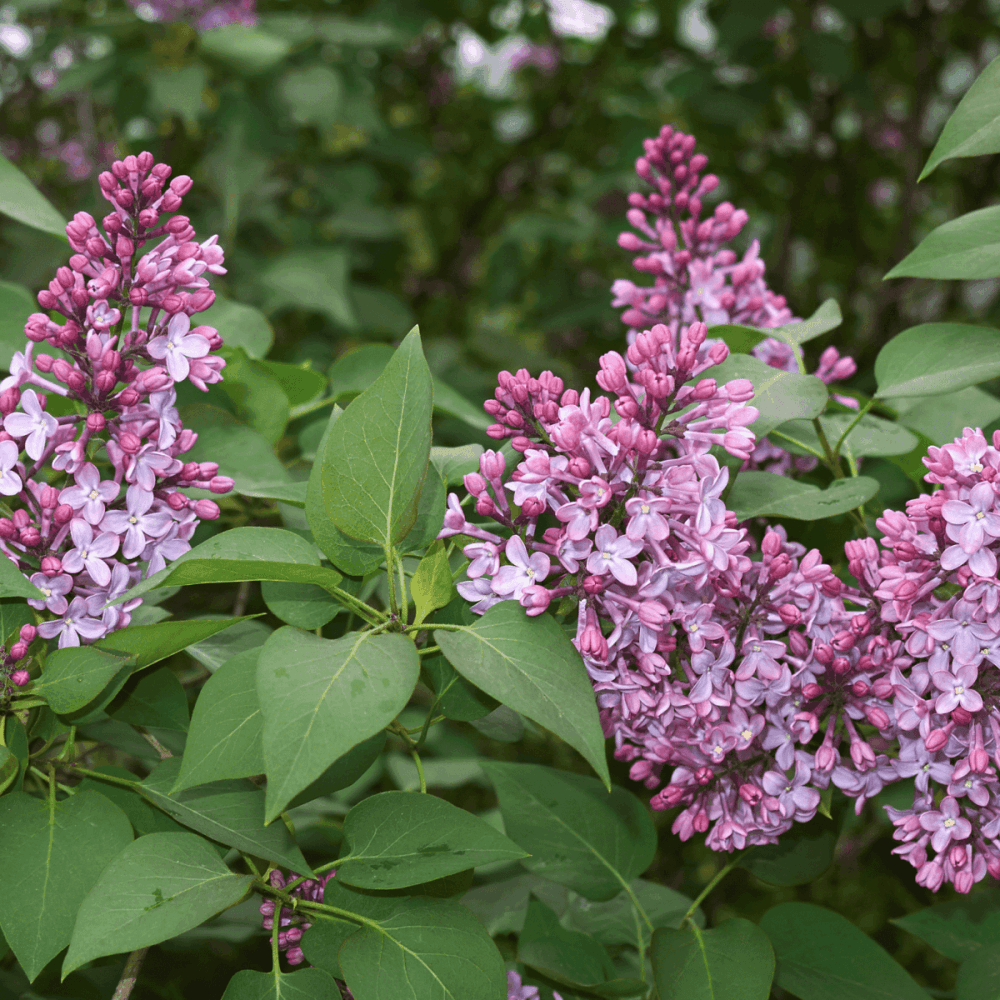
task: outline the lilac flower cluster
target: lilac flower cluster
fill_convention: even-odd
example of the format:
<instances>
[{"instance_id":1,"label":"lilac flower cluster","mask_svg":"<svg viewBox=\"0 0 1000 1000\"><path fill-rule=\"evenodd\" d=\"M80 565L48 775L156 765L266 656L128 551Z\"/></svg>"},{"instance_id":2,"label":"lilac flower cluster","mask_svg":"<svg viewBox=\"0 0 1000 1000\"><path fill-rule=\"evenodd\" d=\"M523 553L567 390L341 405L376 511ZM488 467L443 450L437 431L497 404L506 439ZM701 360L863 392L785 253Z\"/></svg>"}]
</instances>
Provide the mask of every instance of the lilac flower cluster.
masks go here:
<instances>
[{"instance_id":1,"label":"lilac flower cluster","mask_svg":"<svg viewBox=\"0 0 1000 1000\"><path fill-rule=\"evenodd\" d=\"M894 850L917 869L917 882L936 891L946 881L964 893L988 874L1000 879L1000 637L1000 583L997 578L1000 543L1000 434L994 433L991 446L979 429L966 428L963 437L946 446L929 448L925 480L940 487L909 502L905 512L886 510L877 523L884 536L877 545L871 538L847 544L852 569L870 603L869 620L903 640L890 669L877 683L893 722L889 734L899 747L896 757L887 763L893 778L915 778L916 791L912 809L888 809L901 845Z\"/></svg>"},{"instance_id":2,"label":"lilac flower cluster","mask_svg":"<svg viewBox=\"0 0 1000 1000\"><path fill-rule=\"evenodd\" d=\"M300 965L304 960L304 955L299 944L304 933L312 926L302 913L284 906L276 907L274 900L265 900L259 907L262 918L263 929L273 931L276 910L278 915L278 946L280 951L284 952L289 965ZM336 875L334 870L316 879L306 879L290 890L290 894L295 897L316 902L322 902L326 883ZM287 884L301 878L296 873L290 872L287 878L278 870L272 870L269 876L270 885L278 889L284 889Z\"/></svg>"},{"instance_id":3,"label":"lilac flower cluster","mask_svg":"<svg viewBox=\"0 0 1000 1000\"><path fill-rule=\"evenodd\" d=\"M618 758L632 761L631 777L657 789L665 767L674 768L652 801L654 809L683 807L672 827L683 839L707 831L709 846L727 851L776 841L782 832L813 817L831 780L860 804L883 788L874 753L857 726L889 727L885 701L873 693L872 681L900 651L874 642L866 614L846 610L842 583L816 552L788 541L782 529L767 530L755 556L755 542L721 500L729 475L708 452L714 443L745 460L754 449L752 387L746 379L720 385L705 374L728 355L724 344L707 342L705 325L697 321L675 333L662 324L637 335L625 358L614 352L602 356L597 382L616 399L567 390L553 374L501 373L495 397L484 406L498 421L488 432L524 456L510 475L502 454L488 450L464 483L479 516L501 524L508 539L468 520L456 495L451 495L442 536L468 536L464 551L470 562L458 591L481 613L500 600L516 600L535 616L555 602L577 609L576 644L594 685L605 735L614 738ZM842 760L838 747L846 740L851 752Z\"/></svg>"},{"instance_id":4,"label":"lilac flower cluster","mask_svg":"<svg viewBox=\"0 0 1000 1000\"><path fill-rule=\"evenodd\" d=\"M256 5L255 0L128 0L130 6L145 20L159 22L170 22L178 20L187 20L200 32L230 24L240 24L251 27L257 24Z\"/></svg>"},{"instance_id":5,"label":"lilac flower cluster","mask_svg":"<svg viewBox=\"0 0 1000 1000\"><path fill-rule=\"evenodd\" d=\"M185 175L170 180L171 168L146 153L116 161L99 179L103 196L114 206L100 228L88 213L78 213L66 228L74 254L38 298L41 307L64 320L60 323L39 311L26 324L27 347L14 355L9 376L0 383L0 494L7 498L11 516L0 518L0 549L44 594L29 604L56 617L38 624L37 634L65 646L93 640L127 624L139 600L111 607L107 603L188 550L198 520L218 518L220 509L212 500L192 500L181 490L193 487L225 494L234 484L212 463L183 462L179 456L193 448L198 435L183 427L176 408L175 384L187 378L202 390L220 379L225 361L212 353L222 345L214 328L191 325L191 316L213 304L209 275L226 273L215 237L198 244L189 219L176 213L192 183ZM27 652L23 638L8 655ZM54 352L33 354L43 342ZM160 242L143 254L141 249L152 240Z\"/></svg>"},{"instance_id":6,"label":"lilac flower cluster","mask_svg":"<svg viewBox=\"0 0 1000 1000\"><path fill-rule=\"evenodd\" d=\"M732 249L722 246L739 235L749 219L746 212L725 201L716 206L711 216L702 220L703 200L719 187L719 177L704 173L708 157L695 151L696 139L665 125L658 137L644 141L644 155L636 161L636 173L653 190L649 193L635 192L629 195L628 223L636 230L621 233L618 242L626 250L640 254L632 262L637 271L654 276L652 287L624 279L613 282L613 306L623 308L622 321L630 327L628 338L632 343L638 331L660 322L676 333L680 325L701 321L709 325L736 324L763 329L778 327L795 319L784 298L767 288L757 240L753 240L741 260ZM815 466L815 459L792 456L765 438L758 443L746 466L782 473L794 468L804 470ZM856 363L830 346L822 354L816 376L827 384L849 378L856 372ZM791 346L769 337L753 348L752 353L771 366L793 372L799 370ZM856 408L856 400L838 396L839 401Z\"/></svg>"}]
</instances>

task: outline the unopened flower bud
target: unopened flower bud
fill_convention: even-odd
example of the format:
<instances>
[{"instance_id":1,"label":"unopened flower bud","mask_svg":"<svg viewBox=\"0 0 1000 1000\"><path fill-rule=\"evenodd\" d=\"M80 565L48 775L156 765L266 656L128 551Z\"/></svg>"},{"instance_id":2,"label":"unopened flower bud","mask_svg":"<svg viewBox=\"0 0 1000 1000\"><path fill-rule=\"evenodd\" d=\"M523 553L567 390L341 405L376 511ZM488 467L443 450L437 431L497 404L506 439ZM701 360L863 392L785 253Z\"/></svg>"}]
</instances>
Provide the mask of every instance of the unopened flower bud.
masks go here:
<instances>
[{"instance_id":1,"label":"unopened flower bud","mask_svg":"<svg viewBox=\"0 0 1000 1000\"><path fill-rule=\"evenodd\" d=\"M212 478L209 484L209 488L212 493L219 494L229 493L234 487L234 479L224 476L217 476Z\"/></svg>"},{"instance_id":2,"label":"unopened flower bud","mask_svg":"<svg viewBox=\"0 0 1000 1000\"><path fill-rule=\"evenodd\" d=\"M111 391L117 383L118 379L115 373L109 370L103 370L98 372L94 379L95 388L100 392L105 393Z\"/></svg>"},{"instance_id":3,"label":"unopened flower bud","mask_svg":"<svg viewBox=\"0 0 1000 1000\"><path fill-rule=\"evenodd\" d=\"M951 713L951 718L960 725L968 725L972 720L972 715L967 710L960 706L957 706Z\"/></svg>"},{"instance_id":4,"label":"unopened flower bud","mask_svg":"<svg viewBox=\"0 0 1000 1000\"><path fill-rule=\"evenodd\" d=\"M138 436L128 431L123 431L119 437L118 442L123 451L127 454L136 454L142 448L142 441Z\"/></svg>"},{"instance_id":5,"label":"unopened flower bud","mask_svg":"<svg viewBox=\"0 0 1000 1000\"><path fill-rule=\"evenodd\" d=\"M783 623L789 626L798 625L801 621L801 613L798 608L791 604L786 603L778 607L778 613Z\"/></svg>"},{"instance_id":6,"label":"unopened flower bud","mask_svg":"<svg viewBox=\"0 0 1000 1000\"><path fill-rule=\"evenodd\" d=\"M174 491L167 495L167 505L173 510L178 511L186 508L189 502L187 497L180 492Z\"/></svg>"},{"instance_id":7,"label":"unopened flower bud","mask_svg":"<svg viewBox=\"0 0 1000 1000\"><path fill-rule=\"evenodd\" d=\"M21 626L19 633L20 638L22 642L30 644L37 637L37 630L35 626L31 624L26 624Z\"/></svg>"},{"instance_id":8,"label":"unopened flower bud","mask_svg":"<svg viewBox=\"0 0 1000 1000\"><path fill-rule=\"evenodd\" d=\"M99 433L106 427L106 419L102 412L93 412L87 415L86 424L87 428L93 433Z\"/></svg>"},{"instance_id":9,"label":"unopened flower bud","mask_svg":"<svg viewBox=\"0 0 1000 1000\"><path fill-rule=\"evenodd\" d=\"M13 412L17 407L20 400L20 390L14 386L0 393L0 412L5 416Z\"/></svg>"},{"instance_id":10,"label":"unopened flower bud","mask_svg":"<svg viewBox=\"0 0 1000 1000\"><path fill-rule=\"evenodd\" d=\"M50 555L42 557L41 564L41 569L44 574L49 577L59 575L62 571L62 563L59 557ZM72 514L72 508L69 508L71 512Z\"/></svg>"},{"instance_id":11,"label":"unopened flower bud","mask_svg":"<svg viewBox=\"0 0 1000 1000\"><path fill-rule=\"evenodd\" d=\"M28 643L24 642L17 642L11 646L9 654L13 661L17 661L22 659L28 654Z\"/></svg>"},{"instance_id":12,"label":"unopened flower bud","mask_svg":"<svg viewBox=\"0 0 1000 1000\"><path fill-rule=\"evenodd\" d=\"M10 678L13 684L18 687L24 687L30 680L30 673L26 670L21 669L12 672Z\"/></svg>"},{"instance_id":13,"label":"unopened flower bud","mask_svg":"<svg viewBox=\"0 0 1000 1000\"><path fill-rule=\"evenodd\" d=\"M216 520L220 515L220 508L215 502L207 499L203 499L196 501L193 505L193 509L198 516L205 520Z\"/></svg>"}]
</instances>

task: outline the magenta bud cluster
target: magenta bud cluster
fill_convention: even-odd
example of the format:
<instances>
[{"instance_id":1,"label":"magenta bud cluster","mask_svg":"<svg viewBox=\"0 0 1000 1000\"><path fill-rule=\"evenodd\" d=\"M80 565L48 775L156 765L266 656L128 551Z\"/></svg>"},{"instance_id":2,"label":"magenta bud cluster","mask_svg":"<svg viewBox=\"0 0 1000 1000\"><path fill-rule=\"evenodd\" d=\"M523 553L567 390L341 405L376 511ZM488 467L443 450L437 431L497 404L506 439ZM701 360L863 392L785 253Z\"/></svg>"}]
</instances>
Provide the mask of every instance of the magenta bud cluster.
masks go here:
<instances>
[{"instance_id":1,"label":"magenta bud cluster","mask_svg":"<svg viewBox=\"0 0 1000 1000\"><path fill-rule=\"evenodd\" d=\"M139 10L144 19L158 22L189 21L197 31L204 31L230 24L241 24L248 27L256 26L257 20L255 0L128 0L130 7Z\"/></svg>"},{"instance_id":2,"label":"magenta bud cluster","mask_svg":"<svg viewBox=\"0 0 1000 1000\"><path fill-rule=\"evenodd\" d=\"M0 519L0 549L43 594L28 603L53 617L38 624L38 635L64 646L93 641L127 624L139 600L107 607L136 583L190 549L190 539L200 520L218 518L220 511L214 500L189 498L182 490L195 487L218 495L232 490L233 480L219 475L217 463L184 461L182 456L195 445L198 435L183 426L176 408L175 384L187 379L203 390L221 379L225 361L215 353L223 342L214 327L192 325L191 317L213 304L210 276L225 274L224 256L214 237L199 244L188 217L176 214L193 183L146 152L117 161L99 177L101 193L113 208L99 226L88 213L78 213L66 228L74 254L37 298L45 313L33 313L26 325L27 347L14 355L9 376L0 383L0 490L13 514ZM43 343L48 352L33 353Z\"/></svg>"},{"instance_id":3,"label":"magenta bud cluster","mask_svg":"<svg viewBox=\"0 0 1000 1000\"><path fill-rule=\"evenodd\" d=\"M276 917L278 926L278 949L285 954L289 965L299 965L305 960L300 945L302 935L312 926L302 913L285 906L278 905L272 900L265 900L260 906L263 929L274 932ZM335 869L317 879L305 879L289 890L291 896L322 903L326 883L336 875ZM302 877L291 871L287 877L276 869L268 875L272 888L281 889Z\"/></svg>"}]
</instances>

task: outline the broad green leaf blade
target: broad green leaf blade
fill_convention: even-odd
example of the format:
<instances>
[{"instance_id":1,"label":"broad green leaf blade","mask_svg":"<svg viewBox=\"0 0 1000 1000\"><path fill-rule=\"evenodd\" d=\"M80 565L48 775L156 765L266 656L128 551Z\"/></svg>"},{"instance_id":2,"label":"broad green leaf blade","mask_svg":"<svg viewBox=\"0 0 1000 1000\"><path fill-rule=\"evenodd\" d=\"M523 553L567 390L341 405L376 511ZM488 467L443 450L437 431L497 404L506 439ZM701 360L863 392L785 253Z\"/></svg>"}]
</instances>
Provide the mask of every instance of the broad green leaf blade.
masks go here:
<instances>
[{"instance_id":1,"label":"broad green leaf blade","mask_svg":"<svg viewBox=\"0 0 1000 1000\"><path fill-rule=\"evenodd\" d=\"M616 895L651 864L656 850L656 832L646 806L634 795L616 786L608 794L595 779L536 765L490 762L483 762L482 767L495 786L507 835L532 856L521 863L529 870L568 887L592 900L607 900Z\"/></svg>"},{"instance_id":2,"label":"broad green leaf blade","mask_svg":"<svg viewBox=\"0 0 1000 1000\"><path fill-rule=\"evenodd\" d=\"M593 901L574 893L569 893L567 907L561 919L564 926L590 934L604 945L629 945L636 947L640 933L645 947L648 947L651 931L638 914L630 895L624 891L607 901ZM678 927L691 904L691 900L673 889L644 879L634 879L629 886L654 927ZM699 909L694 916L697 922L704 923Z\"/></svg>"},{"instance_id":3,"label":"broad green leaf blade","mask_svg":"<svg viewBox=\"0 0 1000 1000\"><path fill-rule=\"evenodd\" d=\"M951 959L960 962L983 948L994 950L1000 949L1000 891L991 888L945 902L891 921L925 941L937 951Z\"/></svg>"},{"instance_id":4,"label":"broad green leaf blade","mask_svg":"<svg viewBox=\"0 0 1000 1000\"><path fill-rule=\"evenodd\" d=\"M805 826L797 825L795 829L782 836L779 843L754 847L741 856L739 864L763 881L773 885L790 886L805 884L816 878L829 868L832 862L836 836L828 824L822 826L819 821Z\"/></svg>"},{"instance_id":5,"label":"broad green leaf blade","mask_svg":"<svg viewBox=\"0 0 1000 1000\"><path fill-rule=\"evenodd\" d=\"M445 607L454 595L454 586L446 550L441 542L436 542L429 550L419 564L410 581L410 591L415 604L415 623L422 623L432 611Z\"/></svg>"},{"instance_id":6,"label":"broad green leaf blade","mask_svg":"<svg viewBox=\"0 0 1000 1000\"><path fill-rule=\"evenodd\" d=\"M68 647L54 651L47 658L41 678L34 683L33 692L46 699L51 708L59 714L66 714L82 708L99 695L113 678L122 670L135 665L134 656L130 654L122 655L106 651L94 646L81 647Z\"/></svg>"},{"instance_id":7,"label":"broad green leaf blade","mask_svg":"<svg viewBox=\"0 0 1000 1000\"><path fill-rule=\"evenodd\" d=\"M335 761L315 780L289 802L288 807L290 809L314 799L348 787L356 781L368 770L383 751L386 740L386 732L380 731L368 739L361 742ZM432 762L428 761L424 765L427 769Z\"/></svg>"},{"instance_id":8,"label":"broad green leaf blade","mask_svg":"<svg viewBox=\"0 0 1000 1000\"><path fill-rule=\"evenodd\" d=\"M193 833L152 833L128 845L105 869L82 903L63 965L63 976L91 960L156 944L191 929L241 900L248 891L254 876L231 873L208 842Z\"/></svg>"},{"instance_id":9,"label":"broad green leaf blade","mask_svg":"<svg viewBox=\"0 0 1000 1000\"><path fill-rule=\"evenodd\" d=\"M417 502L428 464L431 441L432 387L430 373L423 356L418 330L412 330L377 380L348 406L331 430L321 473L322 498L328 517L342 533L362 541L390 547L403 539L413 525L417 514Z\"/></svg>"},{"instance_id":10,"label":"broad green leaf blade","mask_svg":"<svg viewBox=\"0 0 1000 1000\"><path fill-rule=\"evenodd\" d=\"M828 389L816 376L789 372L772 367L750 355L734 354L712 371L719 385L737 378L749 379L754 385L754 397L749 403L759 410L759 418L749 427L759 438L765 437L771 430L791 419L811 419L823 412L828 400Z\"/></svg>"},{"instance_id":11,"label":"broad green leaf blade","mask_svg":"<svg viewBox=\"0 0 1000 1000\"><path fill-rule=\"evenodd\" d=\"M548 614L529 619L517 602L503 601L495 605L473 624L458 631L435 630L434 639L450 662L461 675L492 697L550 730L581 753L609 788L610 780L594 693L582 659L558 623Z\"/></svg>"},{"instance_id":12,"label":"broad green leaf blade","mask_svg":"<svg viewBox=\"0 0 1000 1000\"><path fill-rule=\"evenodd\" d=\"M66 239L66 222L55 208L34 186L20 170L4 156L0 155L0 213L35 229Z\"/></svg>"},{"instance_id":13,"label":"broad green leaf blade","mask_svg":"<svg viewBox=\"0 0 1000 1000\"><path fill-rule=\"evenodd\" d=\"M425 657L421 664L422 674L437 695L437 711L449 718L458 721L470 721L480 720L495 710L499 704L496 700L483 692L457 673L448 661L441 655Z\"/></svg>"},{"instance_id":14,"label":"broad green leaf blade","mask_svg":"<svg viewBox=\"0 0 1000 1000\"><path fill-rule=\"evenodd\" d=\"M505 995L506 976L502 957L483 927L468 909L452 901L413 897L400 902L390 915L379 919L379 929L367 925L343 941L339 956L345 980L358 1000L501 1000Z\"/></svg>"},{"instance_id":15,"label":"broad green leaf blade","mask_svg":"<svg viewBox=\"0 0 1000 1000\"><path fill-rule=\"evenodd\" d=\"M481 405L477 407L470 402L466 397L450 386L438 379L433 379L434 409L447 415L458 419L477 430L485 431L494 421L487 416Z\"/></svg>"},{"instance_id":16,"label":"broad green leaf blade","mask_svg":"<svg viewBox=\"0 0 1000 1000\"><path fill-rule=\"evenodd\" d=\"M238 418L260 434L272 445L279 441L290 418L291 404L280 382L263 362L250 357L241 347L223 351L226 362L226 376L220 384L222 391L230 398Z\"/></svg>"},{"instance_id":17,"label":"broad green leaf blade","mask_svg":"<svg viewBox=\"0 0 1000 1000\"><path fill-rule=\"evenodd\" d=\"M119 603L163 586L272 579L293 582L310 582L307 573L315 571L317 584L338 576L320 568L320 560L313 546L300 535L284 529L259 527L236 527L213 536L183 555L169 566L136 585L119 599ZM290 566L305 567L309 569L294 569ZM293 574L302 574L303 578L296 578Z\"/></svg>"},{"instance_id":18,"label":"broad green leaf blade","mask_svg":"<svg viewBox=\"0 0 1000 1000\"><path fill-rule=\"evenodd\" d=\"M749 354L754 347L770 335L770 331L734 324L720 324L708 328L708 338L721 338L734 354Z\"/></svg>"},{"instance_id":19,"label":"broad green leaf blade","mask_svg":"<svg viewBox=\"0 0 1000 1000\"><path fill-rule=\"evenodd\" d=\"M916 436L899 423L866 414L850 431L841 448L842 455L849 453L856 458L867 456L878 457L908 454L918 443ZM772 441L793 451L795 443L803 445L814 453L823 455L823 448L812 422L803 420L794 420L782 425L770 433ZM827 414L818 418L831 449L835 447L843 434L856 419L856 415L847 413Z\"/></svg>"},{"instance_id":20,"label":"broad green leaf blade","mask_svg":"<svg viewBox=\"0 0 1000 1000\"><path fill-rule=\"evenodd\" d=\"M801 1000L879 1000L926 1000L926 993L882 947L837 913L809 903L788 902L775 906L764 915L761 925L773 946L777 962L776 983Z\"/></svg>"},{"instance_id":21,"label":"broad green leaf blade","mask_svg":"<svg viewBox=\"0 0 1000 1000\"><path fill-rule=\"evenodd\" d=\"M345 608L324 588L313 583L261 581L261 595L269 611L285 623L307 631L312 631L328 623ZM332 574L338 577L335 586L343 581L338 574Z\"/></svg>"},{"instance_id":22,"label":"broad green leaf blade","mask_svg":"<svg viewBox=\"0 0 1000 1000\"><path fill-rule=\"evenodd\" d=\"M517 953L518 960L551 979L572 986L591 987L616 978L615 969L608 953L600 943L588 934L562 927L556 913L533 895L529 901L523 928L518 938Z\"/></svg>"},{"instance_id":23,"label":"broad green leaf blade","mask_svg":"<svg viewBox=\"0 0 1000 1000\"><path fill-rule=\"evenodd\" d=\"M270 822L294 796L321 775L337 758L390 723L408 702L419 673L418 655L412 641L398 634L353 633L336 640L326 640L287 626L274 632L261 650L256 683L264 720L263 749L268 779L266 821Z\"/></svg>"},{"instance_id":24,"label":"broad green leaf blade","mask_svg":"<svg viewBox=\"0 0 1000 1000\"><path fill-rule=\"evenodd\" d=\"M307 487L305 509L307 522L317 545L335 566L350 576L364 576L378 568L386 557L381 547L350 539L338 529L329 516L324 501L323 469L328 465L331 445L330 438L332 428L344 412L335 407L318 446Z\"/></svg>"},{"instance_id":25,"label":"broad green leaf blade","mask_svg":"<svg viewBox=\"0 0 1000 1000\"><path fill-rule=\"evenodd\" d=\"M431 795L399 791L389 791L366 798L349 812L344 822L347 858L337 865L337 878L341 881L364 889L396 889L419 884L492 862L518 860L527 856L518 846L483 820L469 812Z\"/></svg>"},{"instance_id":26,"label":"broad green leaf blade","mask_svg":"<svg viewBox=\"0 0 1000 1000\"><path fill-rule=\"evenodd\" d=\"M977 953L962 962L959 968L956 981L955 1000L1000 1000L1000 950L995 947L980 949Z\"/></svg>"},{"instance_id":27,"label":"broad green leaf blade","mask_svg":"<svg viewBox=\"0 0 1000 1000\"><path fill-rule=\"evenodd\" d=\"M213 840L257 857L261 857L301 873L310 872L309 867L284 824L280 821L264 826L264 793L250 782L241 780L218 781L185 791L170 793L180 774L181 761L175 757L161 762L142 783L139 790L144 797L178 822Z\"/></svg>"},{"instance_id":28,"label":"broad green leaf blade","mask_svg":"<svg viewBox=\"0 0 1000 1000\"><path fill-rule=\"evenodd\" d=\"M886 274L885 279L901 277L972 280L1000 277L1000 206L991 206L964 215L943 224L928 234L912 252Z\"/></svg>"},{"instance_id":29,"label":"broad green leaf blade","mask_svg":"<svg viewBox=\"0 0 1000 1000\"><path fill-rule=\"evenodd\" d=\"M0 281L0 367L8 371L15 352L23 352L25 348L25 338L24 327L29 316L39 308L33 296L21 285L6 281Z\"/></svg>"},{"instance_id":30,"label":"broad green leaf blade","mask_svg":"<svg viewBox=\"0 0 1000 1000\"><path fill-rule=\"evenodd\" d=\"M435 466L446 485L455 485L462 482L464 475L479 471L480 458L484 451L483 445L471 444L455 447L432 447L430 455L431 464Z\"/></svg>"},{"instance_id":31,"label":"broad green leaf blade","mask_svg":"<svg viewBox=\"0 0 1000 1000\"><path fill-rule=\"evenodd\" d=\"M263 721L256 689L256 673L260 649L254 649L237 654L217 669L201 689L192 714L184 757L173 792L220 779L240 778L263 773L265 767L262 747Z\"/></svg>"},{"instance_id":32,"label":"broad green leaf blade","mask_svg":"<svg viewBox=\"0 0 1000 1000\"><path fill-rule=\"evenodd\" d=\"M233 23L212 28L199 34L198 43L203 51L225 63L238 73L245 75L255 75L272 68L283 60L292 47L285 38L237 23Z\"/></svg>"},{"instance_id":33,"label":"broad green leaf blade","mask_svg":"<svg viewBox=\"0 0 1000 1000\"><path fill-rule=\"evenodd\" d=\"M307 361L300 365L264 360L263 365L278 382L291 403L293 419L297 414L297 410L303 408L319 399L326 388L327 378L325 374L318 372L311 367L311 363Z\"/></svg>"},{"instance_id":34,"label":"broad green leaf blade","mask_svg":"<svg viewBox=\"0 0 1000 1000\"><path fill-rule=\"evenodd\" d=\"M7 558L0 558L0 597L20 597L38 599L44 599L44 596L16 566Z\"/></svg>"},{"instance_id":35,"label":"broad green leaf blade","mask_svg":"<svg viewBox=\"0 0 1000 1000\"><path fill-rule=\"evenodd\" d=\"M951 393L938 396L894 399L893 404L897 411L899 422L938 445L948 443L961 436L965 426L985 428L1000 419L1000 399L977 387L973 386ZM921 476L927 471L921 464L920 469Z\"/></svg>"},{"instance_id":36,"label":"broad green leaf blade","mask_svg":"<svg viewBox=\"0 0 1000 1000\"><path fill-rule=\"evenodd\" d=\"M79 907L107 864L132 841L132 828L126 816L117 806L96 791L78 790L72 797L53 803L14 791L0 799L0 855L6 859L0 867L0 927L30 982L69 943Z\"/></svg>"},{"instance_id":37,"label":"broad green leaf blade","mask_svg":"<svg viewBox=\"0 0 1000 1000\"><path fill-rule=\"evenodd\" d=\"M442 528L447 505L447 494L444 481L434 468L429 467L420 490L417 506L417 514L411 529L397 547L401 554L410 553L422 550L434 542Z\"/></svg>"},{"instance_id":38,"label":"broad green leaf blade","mask_svg":"<svg viewBox=\"0 0 1000 1000\"><path fill-rule=\"evenodd\" d=\"M904 396L938 395L951 392L986 381L1000 375L1000 330L954 323L926 323L905 330L890 340L880 351L875 361L874 372L878 387L877 396L883 400Z\"/></svg>"},{"instance_id":39,"label":"broad green leaf blade","mask_svg":"<svg viewBox=\"0 0 1000 1000\"><path fill-rule=\"evenodd\" d=\"M744 472L739 474L730 492L727 503L741 521L767 515L812 521L840 515L860 506L878 492L879 484L874 478L862 476L835 480L824 490L810 483L764 472Z\"/></svg>"},{"instance_id":40,"label":"broad green leaf blade","mask_svg":"<svg viewBox=\"0 0 1000 1000\"><path fill-rule=\"evenodd\" d=\"M131 626L112 633L87 648L100 650L134 658L136 670L142 669L190 647L240 623L251 621L252 615L239 618L225 618L217 620L201 620L197 619L160 622L148 625Z\"/></svg>"},{"instance_id":41,"label":"broad green leaf blade","mask_svg":"<svg viewBox=\"0 0 1000 1000\"><path fill-rule=\"evenodd\" d=\"M792 346L797 347L840 326L843 320L839 305L835 299L830 298L824 301L808 319L795 321L776 328L763 330L765 336L774 338Z\"/></svg>"},{"instance_id":42,"label":"broad green leaf blade","mask_svg":"<svg viewBox=\"0 0 1000 1000\"><path fill-rule=\"evenodd\" d=\"M710 930L687 927L679 930L662 927L653 933L650 953L659 1000L768 1000L775 969L775 955L766 934L756 925L742 918L733 918Z\"/></svg>"},{"instance_id":43,"label":"broad green leaf blade","mask_svg":"<svg viewBox=\"0 0 1000 1000\"><path fill-rule=\"evenodd\" d=\"M339 950L344 941L358 929L358 924L346 921L325 919L314 922L302 937L300 944L307 961L312 965L321 969L338 978L343 978L339 960Z\"/></svg>"},{"instance_id":44,"label":"broad green leaf blade","mask_svg":"<svg viewBox=\"0 0 1000 1000\"><path fill-rule=\"evenodd\" d=\"M1000 58L993 60L983 71L972 85L948 120L919 178L924 179L942 162L948 159L988 154L1000 151Z\"/></svg>"},{"instance_id":45,"label":"broad green leaf blade","mask_svg":"<svg viewBox=\"0 0 1000 1000\"><path fill-rule=\"evenodd\" d=\"M131 678L108 712L114 718L133 725L173 730L179 732L186 732L190 724L187 697L182 685L173 671L165 667L137 678Z\"/></svg>"},{"instance_id":46,"label":"broad green leaf blade","mask_svg":"<svg viewBox=\"0 0 1000 1000\"><path fill-rule=\"evenodd\" d=\"M565 915L570 894L566 888L537 875L522 872L499 882L487 883L474 887L463 895L460 901L470 909L483 923L491 935L519 934L523 926L529 900L535 895L560 916Z\"/></svg>"},{"instance_id":47,"label":"broad green leaf blade","mask_svg":"<svg viewBox=\"0 0 1000 1000\"><path fill-rule=\"evenodd\" d=\"M277 968L271 973L243 970L235 974L230 980L221 1000L342 1000L342 995L333 977L321 969L307 967L291 973L283 973ZM354 929L357 925L350 925Z\"/></svg>"}]
</instances>

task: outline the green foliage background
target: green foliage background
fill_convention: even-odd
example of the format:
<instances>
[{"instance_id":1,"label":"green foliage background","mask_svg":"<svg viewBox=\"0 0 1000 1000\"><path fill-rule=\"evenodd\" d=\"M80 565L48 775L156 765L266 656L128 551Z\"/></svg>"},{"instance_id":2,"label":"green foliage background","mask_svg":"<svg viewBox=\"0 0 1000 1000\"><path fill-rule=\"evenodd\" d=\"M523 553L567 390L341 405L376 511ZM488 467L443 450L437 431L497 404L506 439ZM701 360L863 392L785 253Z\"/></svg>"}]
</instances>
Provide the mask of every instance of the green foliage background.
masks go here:
<instances>
[{"instance_id":1,"label":"green foliage background","mask_svg":"<svg viewBox=\"0 0 1000 1000\"><path fill-rule=\"evenodd\" d=\"M830 342L859 359L858 389L869 390L871 364L881 344L908 325L942 319L1000 322L999 282L882 281L882 276L937 224L995 201L997 157L950 161L918 186L916 177L945 119L976 75L1000 50L1000 5L958 0L849 0L691 4L612 2L615 23L601 42L554 36L544 6L481 2L261 0L259 28L198 34L185 23L146 24L119 0L21 1L4 8L37 33L30 56L0 60L2 147L67 216L83 207L100 214L94 178L71 179L63 162L48 155L51 135L78 139L90 159L148 149L197 181L184 205L202 237L218 232L230 274L216 285L230 298L260 308L274 329L273 359L326 370L359 344L394 341L419 321L431 370L477 406L493 387L497 368L551 368L579 386L590 382L599 354L622 345L623 328L610 304L609 284L634 272L616 242L642 141L667 122L696 135L728 198L751 214L742 242L760 238L770 285L803 317L831 296L842 305L845 326L806 349L812 357ZM860 820L836 807L837 863L805 888L774 889L740 870L707 900L711 924L736 914L755 920L779 900L811 900L832 908L875 937L937 997L954 988L954 964L889 922L933 901L891 855L890 826L871 805ZM219 996L233 971L270 967L252 908L152 950L136 997ZM429 743L436 793L473 810L492 806L488 783L462 763L475 754L575 768L567 749L530 730L508 744L489 740L468 724L446 723ZM485 73L456 81L454 48L467 29L494 47L515 31L560 53L554 71L526 67L492 90ZM65 243L5 219L0 222L0 278L37 290L66 255ZM717 869L717 857L696 842L683 845L663 827L653 878L693 896ZM55 966L34 985L35 996L108 996L120 966L99 963L60 988ZM275 446L294 477L317 444L306 416L290 422ZM407 786L406 757L391 750L352 794ZM235 588L191 588L171 607L232 614ZM302 843L328 850L340 839L336 822L317 814L300 829ZM225 524L277 524L273 504L227 507ZM441 417L435 430L439 444L463 444L476 436L454 418ZM53 87L41 90L32 79L68 49L75 58ZM8 957L0 960L0 997L19 994ZM216 388L208 401L238 414L239 403ZM241 595L242 610L267 611L260 597ZM197 678L197 666L173 661L179 676ZM613 764L614 781L628 785L625 766Z\"/></svg>"}]
</instances>

